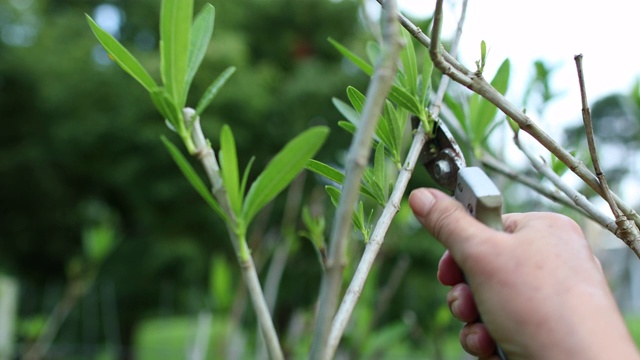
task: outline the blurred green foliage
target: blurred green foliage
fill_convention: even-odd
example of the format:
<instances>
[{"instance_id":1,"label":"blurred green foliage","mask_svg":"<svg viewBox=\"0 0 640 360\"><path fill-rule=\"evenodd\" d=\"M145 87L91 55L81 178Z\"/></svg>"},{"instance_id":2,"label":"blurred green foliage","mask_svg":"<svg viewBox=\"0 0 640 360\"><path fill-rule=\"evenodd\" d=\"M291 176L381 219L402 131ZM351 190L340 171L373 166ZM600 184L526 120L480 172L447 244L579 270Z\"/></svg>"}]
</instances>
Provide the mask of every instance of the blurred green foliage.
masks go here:
<instances>
[{"instance_id":1,"label":"blurred green foliage","mask_svg":"<svg viewBox=\"0 0 640 360\"><path fill-rule=\"evenodd\" d=\"M125 350L145 338L147 319L162 315L195 314L205 307L217 314L229 313L242 294L241 282L223 225L181 175L160 140L160 135L171 135L143 90L108 58L86 24L84 13L91 15L101 26L113 24L113 33L149 70L159 80L158 33L159 0L116 2L86 1L9 1L0 3L0 116L3 126L0 136L0 271L14 275L24 284L19 315L24 319L22 341L35 338L39 321L54 305L57 292L46 289L69 280L69 266L80 257L102 261L95 288L104 282L115 285L118 330L114 332ZM220 72L232 65L238 69L203 115L203 128L218 149L217 137L224 124L232 125L241 165L256 155L255 169L261 169L286 142L311 125L328 125L334 129L319 157L322 161L339 166L351 135L336 126L341 117L331 103L332 96L347 100L344 90L349 84L363 92L368 80L326 40L331 37L363 56L368 36L358 20L358 1L212 0L217 13L213 39L190 94L200 95ZM443 320L442 305L446 289L438 285L434 273L442 248L424 233L404 203L384 246L375 275L367 284L367 294L358 308L356 325L346 333L345 343L353 348L351 356L374 356L390 351L400 354L442 355L445 339L455 339L458 324ZM283 332L298 311L303 311L309 321L316 300L321 270L313 245L300 238L286 264L275 312L276 326ZM372 319L379 290L384 287L399 260L409 255L411 261L386 310ZM253 229L261 234L279 231L284 204L282 195ZM59 341L82 342L77 325L84 317L72 313L60 333ZM274 245L250 235L253 253L262 265L266 264ZM297 354L308 339L285 340L289 352ZM239 321L255 336L251 310ZM363 244L354 240L349 258L357 259ZM424 184L427 174L419 171L414 184ZM312 192L315 181L307 181L305 194ZM97 329L94 338L105 338ZM97 315L96 322L108 322ZM205 1L196 1L199 10Z\"/></svg>"}]
</instances>

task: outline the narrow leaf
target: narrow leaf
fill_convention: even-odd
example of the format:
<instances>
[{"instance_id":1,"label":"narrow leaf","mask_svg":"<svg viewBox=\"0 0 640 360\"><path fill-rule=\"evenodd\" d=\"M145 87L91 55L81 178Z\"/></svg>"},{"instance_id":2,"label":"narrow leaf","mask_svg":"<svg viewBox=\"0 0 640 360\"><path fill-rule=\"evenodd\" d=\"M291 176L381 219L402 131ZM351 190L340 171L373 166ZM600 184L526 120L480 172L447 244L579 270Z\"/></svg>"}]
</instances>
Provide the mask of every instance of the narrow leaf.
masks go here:
<instances>
[{"instance_id":1,"label":"narrow leaf","mask_svg":"<svg viewBox=\"0 0 640 360\"><path fill-rule=\"evenodd\" d=\"M198 192L211 208L219 214L223 219L227 220L227 217L222 210L217 202L211 194L209 190L193 168L175 145L165 137L162 135L161 139L172 157L184 175L194 188Z\"/></svg>"},{"instance_id":2,"label":"narrow leaf","mask_svg":"<svg viewBox=\"0 0 640 360\"><path fill-rule=\"evenodd\" d=\"M179 108L183 108L186 100L186 93L185 89L190 39L191 23L193 11L193 0L163 0L162 3L160 19L160 38L162 43L161 50L161 69L163 82L170 96Z\"/></svg>"},{"instance_id":3,"label":"narrow leaf","mask_svg":"<svg viewBox=\"0 0 640 360\"><path fill-rule=\"evenodd\" d=\"M221 131L220 138L220 145L221 149L219 155L220 159L221 173L226 190L233 210L236 215L240 214L242 199L242 195L240 192L240 185L236 147L234 138L230 126L224 125Z\"/></svg>"},{"instance_id":4,"label":"narrow leaf","mask_svg":"<svg viewBox=\"0 0 640 360\"><path fill-rule=\"evenodd\" d=\"M359 114L361 113L363 108L366 101L365 97L360 91L355 88L351 86L350 85L347 89L347 95L353 107Z\"/></svg>"},{"instance_id":5,"label":"narrow leaf","mask_svg":"<svg viewBox=\"0 0 640 360\"><path fill-rule=\"evenodd\" d=\"M381 189L384 196L385 202L388 198L388 190L386 177L385 156L384 147L379 143L375 150L374 161L374 173L376 182L379 184Z\"/></svg>"},{"instance_id":6,"label":"narrow leaf","mask_svg":"<svg viewBox=\"0 0 640 360\"><path fill-rule=\"evenodd\" d=\"M246 186L251 168L255 160L255 156L252 156L249 161L244 171L242 180L240 188L240 193L243 197L244 196L246 188Z\"/></svg>"},{"instance_id":7,"label":"narrow leaf","mask_svg":"<svg viewBox=\"0 0 640 360\"><path fill-rule=\"evenodd\" d=\"M356 125L350 122L346 121L338 121L338 126L339 126L348 132L352 134L355 134L356 130Z\"/></svg>"},{"instance_id":8,"label":"narrow leaf","mask_svg":"<svg viewBox=\"0 0 640 360\"><path fill-rule=\"evenodd\" d=\"M477 110L472 118L473 118L472 123L475 137L480 141L482 141L492 127L492 124L495 120L498 109L495 106L485 99L479 99ZM496 74L491 82L491 85L502 94L506 93L510 74L510 63L507 58L501 65Z\"/></svg>"},{"instance_id":9,"label":"narrow leaf","mask_svg":"<svg viewBox=\"0 0 640 360\"><path fill-rule=\"evenodd\" d=\"M341 100L337 98L333 98L332 101L337 110L350 122L356 126L359 122L359 115L357 111L355 111L353 107Z\"/></svg>"},{"instance_id":10,"label":"narrow leaf","mask_svg":"<svg viewBox=\"0 0 640 360\"><path fill-rule=\"evenodd\" d=\"M236 68L232 66L224 70L211 84L204 93L197 105L196 110L196 115L200 116L204 111L211 103L219 91L233 73L235 72Z\"/></svg>"},{"instance_id":11,"label":"narrow leaf","mask_svg":"<svg viewBox=\"0 0 640 360\"><path fill-rule=\"evenodd\" d=\"M413 44L413 37L409 34L410 33L403 28L401 30L405 42L405 46L401 53L401 61L403 66L403 70L406 77L405 82L406 86L409 90L410 93L415 94L417 93L417 63L415 51Z\"/></svg>"},{"instance_id":12,"label":"narrow leaf","mask_svg":"<svg viewBox=\"0 0 640 360\"><path fill-rule=\"evenodd\" d=\"M293 181L294 178L302 171L309 160L313 157L323 144L330 130L326 127L315 127L307 130L293 139L273 158L251 186L247 195L243 208L243 216L247 225L259 211Z\"/></svg>"},{"instance_id":13,"label":"narrow leaf","mask_svg":"<svg viewBox=\"0 0 640 360\"><path fill-rule=\"evenodd\" d=\"M332 203L336 208L338 207L341 194L339 189L333 186L327 185L329 186L325 186L325 190L329 196Z\"/></svg>"},{"instance_id":14,"label":"narrow leaf","mask_svg":"<svg viewBox=\"0 0 640 360\"><path fill-rule=\"evenodd\" d=\"M188 68L186 77L185 86L187 92L190 87L194 77L204 58L211 38L212 36L214 27L215 11L214 7L210 4L205 4L203 8L194 20L191 32L191 37L188 58Z\"/></svg>"},{"instance_id":15,"label":"narrow leaf","mask_svg":"<svg viewBox=\"0 0 640 360\"><path fill-rule=\"evenodd\" d=\"M154 88L150 93L151 98L154 104L158 110L173 126L177 131L177 132L181 134L184 127L182 120L182 115L180 110L176 106L173 101L166 92L163 88Z\"/></svg>"},{"instance_id":16,"label":"narrow leaf","mask_svg":"<svg viewBox=\"0 0 640 360\"><path fill-rule=\"evenodd\" d=\"M425 111L415 97L402 88L393 85L389 93L389 99L391 100L399 106L404 108L412 113L417 115L423 120L425 120Z\"/></svg>"},{"instance_id":17,"label":"narrow leaf","mask_svg":"<svg viewBox=\"0 0 640 360\"><path fill-rule=\"evenodd\" d=\"M158 85L134 56L112 36L107 32L100 28L89 15L85 15L88 23L96 37L103 47L115 62L127 73L137 81L149 92L158 87Z\"/></svg>"},{"instance_id":18,"label":"narrow leaf","mask_svg":"<svg viewBox=\"0 0 640 360\"><path fill-rule=\"evenodd\" d=\"M305 167L308 170L325 177L331 181L336 183L342 185L344 181L344 174L332 167L328 165L313 159L310 159L307 163ZM360 189L360 193L369 197L374 200L376 200L372 193L367 189L361 185Z\"/></svg>"},{"instance_id":19,"label":"narrow leaf","mask_svg":"<svg viewBox=\"0 0 640 360\"><path fill-rule=\"evenodd\" d=\"M378 43L374 41L369 41L368 43L367 41L366 49L367 55L371 64L375 64L377 63L380 56L380 47Z\"/></svg>"},{"instance_id":20,"label":"narrow leaf","mask_svg":"<svg viewBox=\"0 0 640 360\"><path fill-rule=\"evenodd\" d=\"M330 37L328 40L340 53L352 62L366 74L372 77L374 70L373 66L369 64L364 60L358 56L353 53L348 49Z\"/></svg>"},{"instance_id":21,"label":"narrow leaf","mask_svg":"<svg viewBox=\"0 0 640 360\"><path fill-rule=\"evenodd\" d=\"M377 181L373 168L366 168L363 174L363 179L364 185L373 196L376 202L382 206L386 205L385 204L386 200L383 189Z\"/></svg>"},{"instance_id":22,"label":"narrow leaf","mask_svg":"<svg viewBox=\"0 0 640 360\"><path fill-rule=\"evenodd\" d=\"M421 77L421 91L420 96L422 96L422 103L424 108L428 108L430 98L431 78L432 73L433 69L433 63L429 55L425 53L424 60Z\"/></svg>"}]
</instances>

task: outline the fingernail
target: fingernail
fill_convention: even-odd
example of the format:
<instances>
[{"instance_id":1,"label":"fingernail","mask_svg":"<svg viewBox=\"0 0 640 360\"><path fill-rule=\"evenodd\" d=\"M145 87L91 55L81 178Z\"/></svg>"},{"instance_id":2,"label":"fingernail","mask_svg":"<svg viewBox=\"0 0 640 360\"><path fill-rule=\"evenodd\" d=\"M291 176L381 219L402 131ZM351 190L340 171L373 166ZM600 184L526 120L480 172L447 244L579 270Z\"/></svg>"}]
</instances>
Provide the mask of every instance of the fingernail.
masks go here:
<instances>
[{"instance_id":1,"label":"fingernail","mask_svg":"<svg viewBox=\"0 0 640 360\"><path fill-rule=\"evenodd\" d=\"M428 190L424 188L420 188L413 191L410 196L410 202L412 209L414 213L417 217L423 217L427 215L435 202L435 199L432 195Z\"/></svg>"}]
</instances>

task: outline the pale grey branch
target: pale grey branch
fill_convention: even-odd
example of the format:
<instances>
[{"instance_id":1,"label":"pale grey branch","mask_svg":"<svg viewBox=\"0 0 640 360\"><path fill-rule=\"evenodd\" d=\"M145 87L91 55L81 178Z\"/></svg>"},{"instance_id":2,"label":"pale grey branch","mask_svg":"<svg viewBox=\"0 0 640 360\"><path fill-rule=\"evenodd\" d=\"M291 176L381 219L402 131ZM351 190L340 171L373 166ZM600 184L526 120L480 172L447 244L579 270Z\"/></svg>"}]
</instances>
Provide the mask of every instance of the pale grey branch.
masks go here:
<instances>
[{"instance_id":1,"label":"pale grey branch","mask_svg":"<svg viewBox=\"0 0 640 360\"><path fill-rule=\"evenodd\" d=\"M328 359L334 354L326 348L331 322L335 314L341 289L343 271L346 261L346 245L350 235L353 212L359 193L362 175L367 165L372 145L374 132L386 98L395 78L396 70L396 64L401 48L400 36L396 20L397 8L395 0L390 0L385 2L384 40L381 57L367 91L365 104L360 119L360 123L353 138L347 158L345 179L342 188L342 192L336 213L332 230L328 257L320 291L319 305L313 342L310 357L314 359Z\"/></svg>"},{"instance_id":2,"label":"pale grey branch","mask_svg":"<svg viewBox=\"0 0 640 360\"><path fill-rule=\"evenodd\" d=\"M284 359L284 357L274 325L261 287L255 266L245 239L240 239L234 230L236 226L236 219L228 198L222 179L218 163L212 148L203 133L199 118L195 117L195 110L186 107L183 111L185 120L192 128L192 136L196 149L195 154L200 161L212 186L212 193L228 218L227 229L239 263L261 330L271 359Z\"/></svg>"}]
</instances>

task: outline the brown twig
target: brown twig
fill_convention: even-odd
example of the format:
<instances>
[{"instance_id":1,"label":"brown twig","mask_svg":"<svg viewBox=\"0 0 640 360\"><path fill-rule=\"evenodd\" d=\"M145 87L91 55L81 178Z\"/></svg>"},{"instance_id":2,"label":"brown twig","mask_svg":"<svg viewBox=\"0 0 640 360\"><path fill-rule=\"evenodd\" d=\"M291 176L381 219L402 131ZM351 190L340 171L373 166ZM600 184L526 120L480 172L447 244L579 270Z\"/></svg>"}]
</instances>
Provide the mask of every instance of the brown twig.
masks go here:
<instances>
[{"instance_id":1,"label":"brown twig","mask_svg":"<svg viewBox=\"0 0 640 360\"><path fill-rule=\"evenodd\" d=\"M420 41L424 44L430 43L430 54L434 60L434 64L439 70L448 75L454 80L487 100L516 122L521 129L528 133L562 162L583 181L601 196L605 196L597 177L581 162L560 145L536 124L522 111L517 106L510 102L484 79L481 73L473 73L456 62L448 62L447 53L440 47L440 30L436 25L440 26L442 18L442 0L437 0L436 11L434 15L434 28L430 42ZM613 194L613 199L623 213L637 225L640 225L640 215L617 196ZM407 20L401 23L417 38L427 37L421 32L416 32L413 24ZM627 231L633 231L631 226L626 226L624 230L619 231L618 236L626 242L624 238Z\"/></svg>"},{"instance_id":2,"label":"brown twig","mask_svg":"<svg viewBox=\"0 0 640 360\"><path fill-rule=\"evenodd\" d=\"M582 54L578 54L574 58L577 70L581 96L582 106L582 114L587 142L595 173L599 181L602 192L602 196L607 202L615 218L615 221L618 227L618 231L617 235L640 256L640 233L635 223L632 223L620 209L616 203L603 171L601 168L596 146L592 119L587 99L585 82L582 64Z\"/></svg>"}]
</instances>

